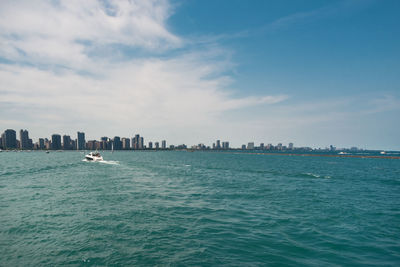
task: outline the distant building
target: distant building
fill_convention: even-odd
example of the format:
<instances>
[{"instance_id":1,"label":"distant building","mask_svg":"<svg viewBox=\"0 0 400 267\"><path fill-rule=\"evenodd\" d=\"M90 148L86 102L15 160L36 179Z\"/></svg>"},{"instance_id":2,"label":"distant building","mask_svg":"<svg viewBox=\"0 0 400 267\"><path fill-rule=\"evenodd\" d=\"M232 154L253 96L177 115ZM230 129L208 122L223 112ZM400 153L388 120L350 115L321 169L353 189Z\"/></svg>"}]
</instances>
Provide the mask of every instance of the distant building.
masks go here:
<instances>
[{"instance_id":1,"label":"distant building","mask_svg":"<svg viewBox=\"0 0 400 267\"><path fill-rule=\"evenodd\" d=\"M217 140L216 143L216 149L221 149L221 145L220 140Z\"/></svg>"},{"instance_id":2,"label":"distant building","mask_svg":"<svg viewBox=\"0 0 400 267\"><path fill-rule=\"evenodd\" d=\"M138 134L137 133L133 139L132 137L132 148L136 150L137 149L139 149L140 135Z\"/></svg>"},{"instance_id":3,"label":"distant building","mask_svg":"<svg viewBox=\"0 0 400 267\"><path fill-rule=\"evenodd\" d=\"M139 149L144 149L145 148L144 145L144 138L142 137L140 137L139 142Z\"/></svg>"},{"instance_id":4,"label":"distant building","mask_svg":"<svg viewBox=\"0 0 400 267\"><path fill-rule=\"evenodd\" d=\"M71 148L72 150L76 150L77 149L76 144L77 143L76 140L71 140Z\"/></svg>"},{"instance_id":5,"label":"distant building","mask_svg":"<svg viewBox=\"0 0 400 267\"><path fill-rule=\"evenodd\" d=\"M288 148L289 150L293 150L294 146L294 144L293 143L289 143Z\"/></svg>"},{"instance_id":6,"label":"distant building","mask_svg":"<svg viewBox=\"0 0 400 267\"><path fill-rule=\"evenodd\" d=\"M227 142L222 142L222 148L225 149L229 149L229 142L225 141Z\"/></svg>"},{"instance_id":7,"label":"distant building","mask_svg":"<svg viewBox=\"0 0 400 267\"><path fill-rule=\"evenodd\" d=\"M264 143L260 143L260 148L259 146L260 150L264 150L265 146L264 148Z\"/></svg>"},{"instance_id":8,"label":"distant building","mask_svg":"<svg viewBox=\"0 0 400 267\"><path fill-rule=\"evenodd\" d=\"M63 135L63 149L66 150L72 150L71 141L71 140L70 136L66 135Z\"/></svg>"},{"instance_id":9,"label":"distant building","mask_svg":"<svg viewBox=\"0 0 400 267\"><path fill-rule=\"evenodd\" d=\"M148 148L151 149L153 149L153 143L151 142L148 143Z\"/></svg>"},{"instance_id":10,"label":"distant building","mask_svg":"<svg viewBox=\"0 0 400 267\"><path fill-rule=\"evenodd\" d=\"M122 148L122 143L119 136L115 136L113 140L113 149L116 150L121 150Z\"/></svg>"},{"instance_id":11,"label":"distant building","mask_svg":"<svg viewBox=\"0 0 400 267\"><path fill-rule=\"evenodd\" d=\"M282 148L282 143L278 143L277 145L277 149L280 150L282 150L283 146Z\"/></svg>"},{"instance_id":12,"label":"distant building","mask_svg":"<svg viewBox=\"0 0 400 267\"><path fill-rule=\"evenodd\" d=\"M2 135L2 143L3 149L15 149L17 148L16 131L11 129L7 129Z\"/></svg>"},{"instance_id":13,"label":"distant building","mask_svg":"<svg viewBox=\"0 0 400 267\"><path fill-rule=\"evenodd\" d=\"M88 142L87 140L86 148L89 150L94 150L96 149L96 145L97 141L95 140L89 140Z\"/></svg>"},{"instance_id":14,"label":"distant building","mask_svg":"<svg viewBox=\"0 0 400 267\"><path fill-rule=\"evenodd\" d=\"M53 134L52 136L51 145L51 149L54 150L60 150L62 148L61 143L61 135L57 134Z\"/></svg>"},{"instance_id":15,"label":"distant building","mask_svg":"<svg viewBox=\"0 0 400 267\"><path fill-rule=\"evenodd\" d=\"M122 138L122 148L125 150L129 150L130 148L130 139L128 138Z\"/></svg>"},{"instance_id":16,"label":"distant building","mask_svg":"<svg viewBox=\"0 0 400 267\"><path fill-rule=\"evenodd\" d=\"M249 142L247 148L249 150L253 150L254 148L254 142Z\"/></svg>"},{"instance_id":17,"label":"distant building","mask_svg":"<svg viewBox=\"0 0 400 267\"><path fill-rule=\"evenodd\" d=\"M155 142L155 149L157 149L158 151L159 147L159 142Z\"/></svg>"},{"instance_id":18,"label":"distant building","mask_svg":"<svg viewBox=\"0 0 400 267\"><path fill-rule=\"evenodd\" d=\"M29 135L27 130L22 130L21 128L20 133L20 147L18 148L23 149L31 149L31 147L29 145Z\"/></svg>"},{"instance_id":19,"label":"distant building","mask_svg":"<svg viewBox=\"0 0 400 267\"><path fill-rule=\"evenodd\" d=\"M86 141L85 140L85 133L81 132L77 132L77 149L80 150L84 150L85 148Z\"/></svg>"},{"instance_id":20,"label":"distant building","mask_svg":"<svg viewBox=\"0 0 400 267\"><path fill-rule=\"evenodd\" d=\"M162 140L162 149L166 149L166 140Z\"/></svg>"},{"instance_id":21,"label":"distant building","mask_svg":"<svg viewBox=\"0 0 400 267\"><path fill-rule=\"evenodd\" d=\"M43 138L39 138L38 145L38 149L44 149L45 147L44 139Z\"/></svg>"},{"instance_id":22,"label":"distant building","mask_svg":"<svg viewBox=\"0 0 400 267\"><path fill-rule=\"evenodd\" d=\"M246 150L246 145L243 144L241 147L242 150Z\"/></svg>"}]
</instances>

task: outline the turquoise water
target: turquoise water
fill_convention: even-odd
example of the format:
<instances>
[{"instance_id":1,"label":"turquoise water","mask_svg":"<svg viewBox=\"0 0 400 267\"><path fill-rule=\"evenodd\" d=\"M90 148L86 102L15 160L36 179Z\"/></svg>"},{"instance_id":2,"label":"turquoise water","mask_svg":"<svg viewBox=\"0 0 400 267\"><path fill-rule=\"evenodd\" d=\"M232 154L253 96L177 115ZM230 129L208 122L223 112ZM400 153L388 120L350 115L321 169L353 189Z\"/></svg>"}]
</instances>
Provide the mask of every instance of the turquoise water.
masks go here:
<instances>
[{"instance_id":1,"label":"turquoise water","mask_svg":"<svg viewBox=\"0 0 400 267\"><path fill-rule=\"evenodd\" d=\"M49 154L42 152L2 152L0 156L0 266L39 266L82 265L145 266L163 265L184 266L188 265L207 266L311 265L315 266L338 265L371 265L400 266L400 159L388 159L336 158L196 152L103 152L104 162L84 162L82 152L53 152Z\"/></svg>"}]
</instances>

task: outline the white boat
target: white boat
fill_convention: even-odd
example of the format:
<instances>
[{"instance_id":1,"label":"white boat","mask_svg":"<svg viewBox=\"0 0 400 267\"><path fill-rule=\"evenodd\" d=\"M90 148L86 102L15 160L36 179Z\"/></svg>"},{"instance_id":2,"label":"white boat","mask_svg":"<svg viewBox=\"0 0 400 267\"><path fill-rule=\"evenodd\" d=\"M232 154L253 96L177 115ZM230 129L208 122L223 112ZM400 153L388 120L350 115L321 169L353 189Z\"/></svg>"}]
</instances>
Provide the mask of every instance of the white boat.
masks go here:
<instances>
[{"instance_id":1,"label":"white boat","mask_svg":"<svg viewBox=\"0 0 400 267\"><path fill-rule=\"evenodd\" d=\"M102 161L103 159L103 158L100 154L100 153L96 151L97 152L90 152L89 154L85 155L85 159L89 161Z\"/></svg>"}]
</instances>

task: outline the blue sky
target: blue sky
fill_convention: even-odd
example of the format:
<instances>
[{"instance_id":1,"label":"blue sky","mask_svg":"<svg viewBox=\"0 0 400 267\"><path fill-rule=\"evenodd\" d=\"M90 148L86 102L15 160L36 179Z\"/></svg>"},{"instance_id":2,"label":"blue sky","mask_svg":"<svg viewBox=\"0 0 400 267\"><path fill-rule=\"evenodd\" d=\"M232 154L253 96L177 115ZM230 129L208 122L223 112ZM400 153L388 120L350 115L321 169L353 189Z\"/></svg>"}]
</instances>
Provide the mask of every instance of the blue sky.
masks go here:
<instances>
[{"instance_id":1,"label":"blue sky","mask_svg":"<svg viewBox=\"0 0 400 267\"><path fill-rule=\"evenodd\" d=\"M400 2L391 0L281 1L158 1L147 1L39 1L34 4L29 1L2 1L0 5L0 122L1 128L28 129L33 138L49 136L53 133L76 135L76 131L85 131L88 137L97 139L102 135L131 137L136 133L143 134L148 141L167 139L169 143L210 144L217 139L230 141L234 147L251 141L277 144L293 142L298 146L326 147L332 144L339 147L357 146L363 148L400 150L398 118L400 114Z\"/></svg>"}]
</instances>

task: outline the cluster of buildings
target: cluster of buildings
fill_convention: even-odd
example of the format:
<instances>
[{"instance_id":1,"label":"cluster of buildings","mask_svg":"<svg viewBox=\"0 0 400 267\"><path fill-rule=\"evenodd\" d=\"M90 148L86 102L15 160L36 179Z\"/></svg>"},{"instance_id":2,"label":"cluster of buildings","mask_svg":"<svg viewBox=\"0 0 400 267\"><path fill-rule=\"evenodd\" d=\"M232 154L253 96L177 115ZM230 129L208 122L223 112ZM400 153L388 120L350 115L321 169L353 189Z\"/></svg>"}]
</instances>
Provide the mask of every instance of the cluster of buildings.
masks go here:
<instances>
[{"instance_id":1,"label":"cluster of buildings","mask_svg":"<svg viewBox=\"0 0 400 267\"><path fill-rule=\"evenodd\" d=\"M29 137L29 131L21 129L19 133L19 139L17 139L17 134L15 130L7 128L1 136L0 141L0 149L10 150L14 149L29 150L86 150L84 149L93 150L130 150L159 149L167 149L167 145L165 140L158 142L148 142L147 147L144 142L144 138L138 134L131 138L121 138L117 136L113 138L103 137L99 140L90 140L86 141L84 132L77 132L77 138L73 139L68 135L53 134L50 139L46 138L39 138L35 144ZM174 148L172 145L168 148Z\"/></svg>"},{"instance_id":2,"label":"cluster of buildings","mask_svg":"<svg viewBox=\"0 0 400 267\"><path fill-rule=\"evenodd\" d=\"M77 132L77 136L75 140L68 135L53 134L50 139L46 138L39 138L35 144L29 137L29 131L20 129L19 134L19 139L17 139L17 134L15 130L11 129L7 129L2 134L0 140L0 149L9 150L17 149L26 150L112 150L175 150L188 149L188 147L184 144L176 146L172 145L168 147L166 141L144 143L144 138L137 133L133 138L120 138L119 136L115 136L114 138L102 137L98 140L90 140L86 141L84 132ZM286 146L281 143L279 143L275 146L271 144L264 145L264 143L260 143L257 147L254 142L250 142L246 145L244 144L238 149L247 150L265 150L288 151L301 149L302 150L313 150L310 148L295 148L292 142ZM194 145L189 149L194 150L227 150L231 149L228 141L217 140L210 147L203 144ZM329 149L333 149L332 145Z\"/></svg>"}]
</instances>

